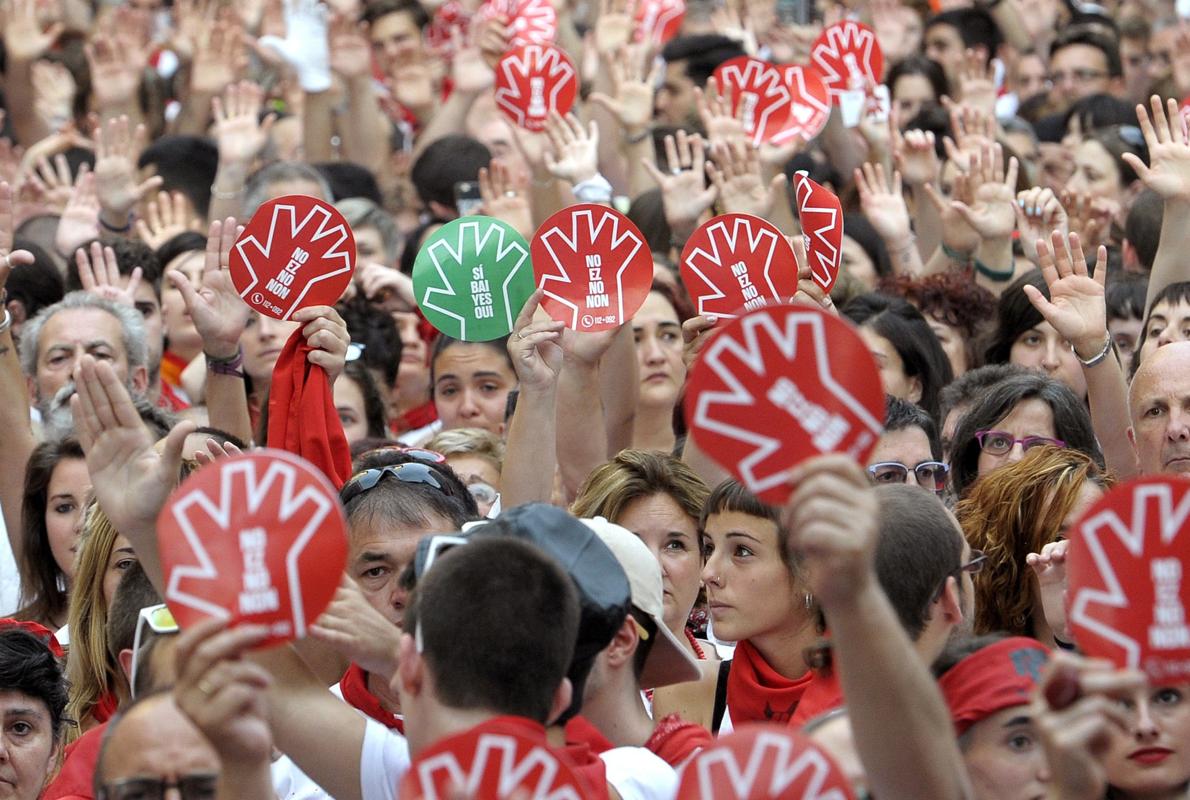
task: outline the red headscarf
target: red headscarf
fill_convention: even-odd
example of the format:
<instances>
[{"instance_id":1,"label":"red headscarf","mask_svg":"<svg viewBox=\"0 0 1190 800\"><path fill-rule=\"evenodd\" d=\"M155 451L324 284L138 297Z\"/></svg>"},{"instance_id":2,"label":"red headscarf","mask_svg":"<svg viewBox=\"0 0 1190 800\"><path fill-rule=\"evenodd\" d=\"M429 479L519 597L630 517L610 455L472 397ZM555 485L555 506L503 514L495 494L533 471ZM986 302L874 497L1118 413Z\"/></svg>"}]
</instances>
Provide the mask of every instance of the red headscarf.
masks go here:
<instances>
[{"instance_id":1,"label":"red headscarf","mask_svg":"<svg viewBox=\"0 0 1190 800\"><path fill-rule=\"evenodd\" d=\"M969 655L945 673L939 680L939 685L950 710L957 734L961 736L973 725L1005 709L1028 704L1039 681L1042 668L1049 657L1049 651L1035 640L1023 637L1009 637Z\"/></svg>"}]
</instances>

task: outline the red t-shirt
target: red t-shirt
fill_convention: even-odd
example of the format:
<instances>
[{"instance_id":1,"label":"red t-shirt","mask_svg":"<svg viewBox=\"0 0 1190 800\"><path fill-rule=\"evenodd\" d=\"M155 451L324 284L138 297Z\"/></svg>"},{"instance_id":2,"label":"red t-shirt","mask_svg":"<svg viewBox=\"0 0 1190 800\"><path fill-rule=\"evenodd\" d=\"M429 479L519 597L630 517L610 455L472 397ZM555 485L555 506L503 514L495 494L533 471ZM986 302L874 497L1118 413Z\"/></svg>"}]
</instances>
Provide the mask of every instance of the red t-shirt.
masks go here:
<instances>
[{"instance_id":1,"label":"red t-shirt","mask_svg":"<svg viewBox=\"0 0 1190 800\"><path fill-rule=\"evenodd\" d=\"M92 728L83 734L66 748L62 766L57 776L42 793L40 800L67 800L77 798L93 799L93 779L104 732L108 723L105 722Z\"/></svg>"}]
</instances>

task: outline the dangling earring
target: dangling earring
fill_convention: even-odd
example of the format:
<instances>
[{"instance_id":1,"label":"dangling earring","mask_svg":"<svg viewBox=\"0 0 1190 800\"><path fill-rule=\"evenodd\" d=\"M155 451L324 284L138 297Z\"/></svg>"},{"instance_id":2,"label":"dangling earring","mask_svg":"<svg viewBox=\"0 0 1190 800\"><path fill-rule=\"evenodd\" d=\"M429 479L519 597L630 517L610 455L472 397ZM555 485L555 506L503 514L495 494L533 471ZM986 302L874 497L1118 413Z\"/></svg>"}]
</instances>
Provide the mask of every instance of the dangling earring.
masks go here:
<instances>
[{"instance_id":1,"label":"dangling earring","mask_svg":"<svg viewBox=\"0 0 1190 800\"><path fill-rule=\"evenodd\" d=\"M806 592L804 595L804 603L806 609L812 609L815 604L814 597L812 593Z\"/></svg>"}]
</instances>

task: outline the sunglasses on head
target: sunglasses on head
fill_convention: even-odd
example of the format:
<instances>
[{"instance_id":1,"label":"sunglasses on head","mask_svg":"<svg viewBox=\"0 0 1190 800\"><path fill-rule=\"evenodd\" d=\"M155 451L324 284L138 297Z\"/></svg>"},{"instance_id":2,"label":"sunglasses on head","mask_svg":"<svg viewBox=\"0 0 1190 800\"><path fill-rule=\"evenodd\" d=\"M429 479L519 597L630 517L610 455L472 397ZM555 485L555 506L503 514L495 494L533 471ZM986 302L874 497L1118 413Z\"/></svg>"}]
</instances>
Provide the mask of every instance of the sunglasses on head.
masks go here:
<instances>
[{"instance_id":1,"label":"sunglasses on head","mask_svg":"<svg viewBox=\"0 0 1190 800\"><path fill-rule=\"evenodd\" d=\"M390 476L403 483L428 485L444 494L451 494L441 473L428 464L420 462L408 462L399 464L365 470L355 476L344 485L340 493L341 502L345 505L361 495L376 487L383 478Z\"/></svg>"}]
</instances>

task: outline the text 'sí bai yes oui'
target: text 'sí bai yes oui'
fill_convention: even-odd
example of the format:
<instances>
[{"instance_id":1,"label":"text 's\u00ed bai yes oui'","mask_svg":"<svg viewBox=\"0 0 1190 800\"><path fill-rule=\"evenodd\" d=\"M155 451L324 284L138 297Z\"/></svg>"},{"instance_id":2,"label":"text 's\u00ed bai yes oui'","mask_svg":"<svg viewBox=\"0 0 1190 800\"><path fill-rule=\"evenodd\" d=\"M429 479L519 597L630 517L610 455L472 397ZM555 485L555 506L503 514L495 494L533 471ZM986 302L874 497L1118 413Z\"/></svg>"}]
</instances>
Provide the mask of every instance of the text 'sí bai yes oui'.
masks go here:
<instances>
[{"instance_id":1,"label":"text 's\u00ed bai yes oui'","mask_svg":"<svg viewBox=\"0 0 1190 800\"><path fill-rule=\"evenodd\" d=\"M285 268L274 278L269 280L266 287L273 295L282 300L286 299L291 290L292 285L301 266L308 261L310 253L299 246L295 248Z\"/></svg>"},{"instance_id":2,"label":"text 's\u00ed bai yes oui'","mask_svg":"<svg viewBox=\"0 0 1190 800\"><path fill-rule=\"evenodd\" d=\"M472 267L470 289L474 304L474 315L476 319L489 319L494 318L493 302L489 280L485 277L483 266Z\"/></svg>"},{"instance_id":3,"label":"text 's\u00ed bai yes oui'","mask_svg":"<svg viewBox=\"0 0 1190 800\"><path fill-rule=\"evenodd\" d=\"M588 274L588 294L585 301L587 309L602 308L608 308L610 304L610 298L606 292L604 280L602 274L602 267L601 254L586 255L585 262Z\"/></svg>"}]
</instances>

